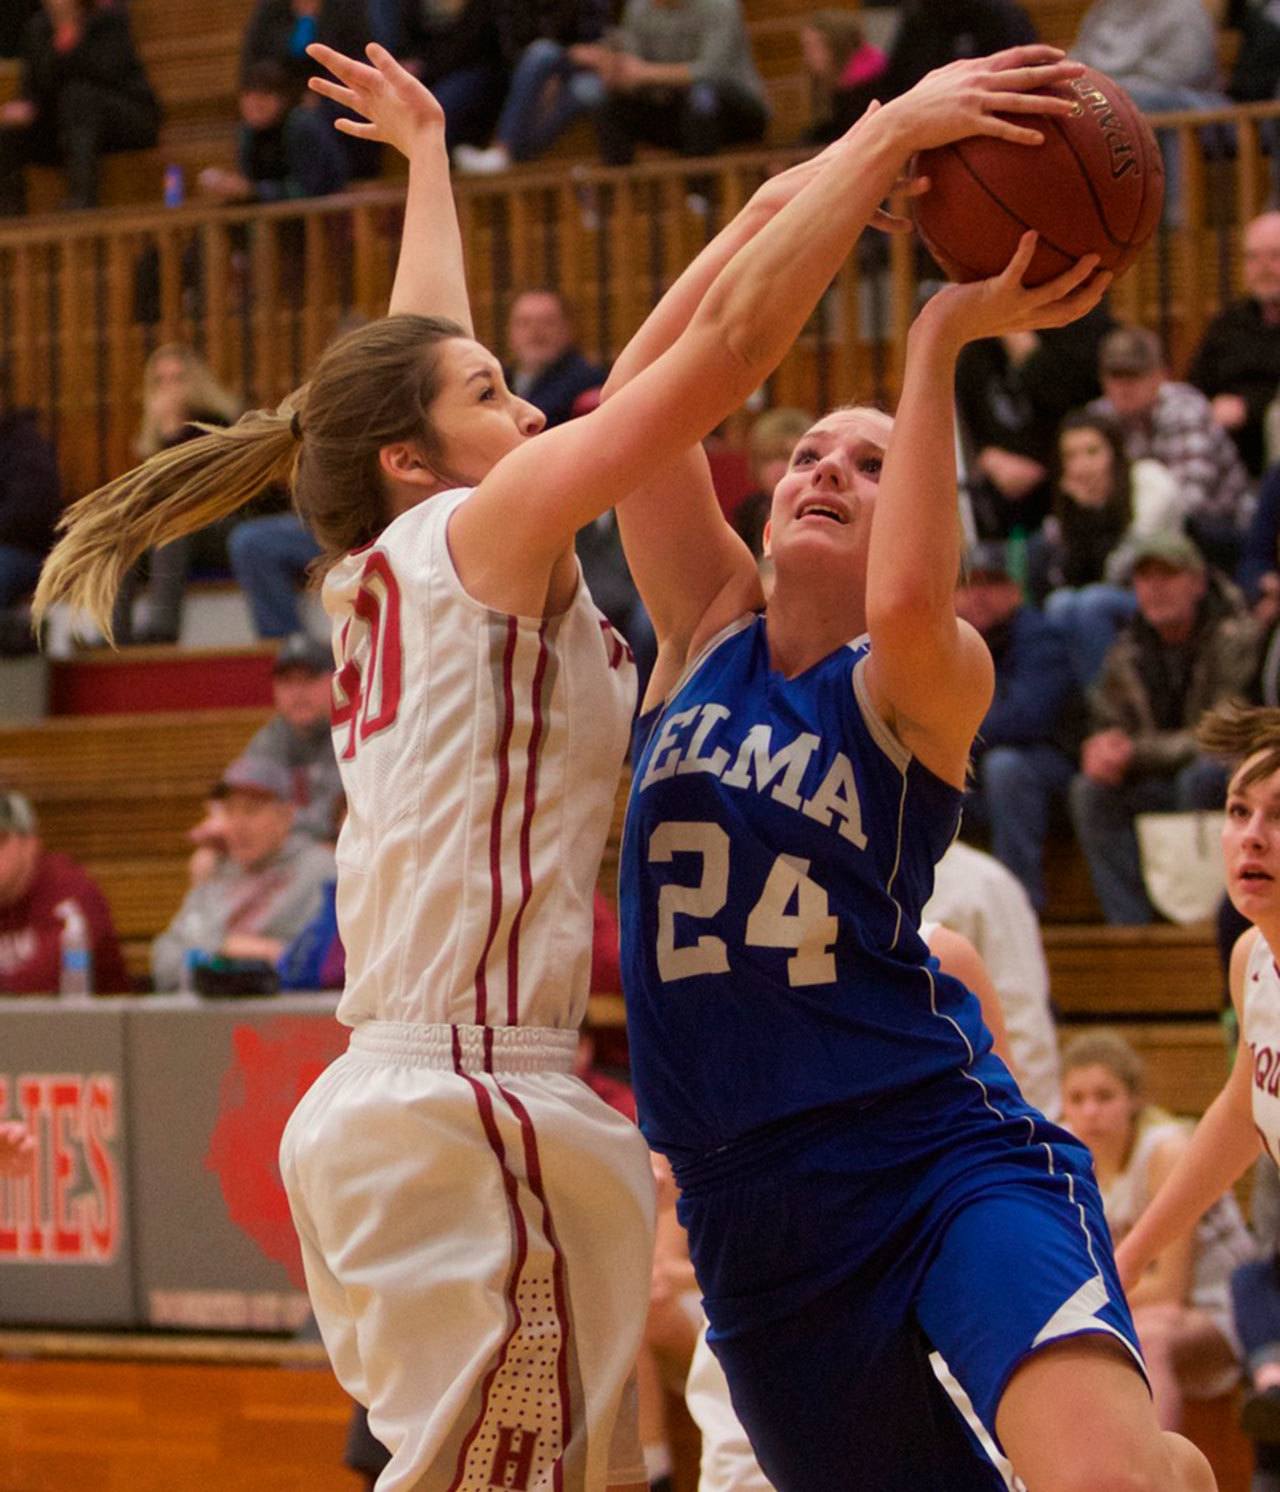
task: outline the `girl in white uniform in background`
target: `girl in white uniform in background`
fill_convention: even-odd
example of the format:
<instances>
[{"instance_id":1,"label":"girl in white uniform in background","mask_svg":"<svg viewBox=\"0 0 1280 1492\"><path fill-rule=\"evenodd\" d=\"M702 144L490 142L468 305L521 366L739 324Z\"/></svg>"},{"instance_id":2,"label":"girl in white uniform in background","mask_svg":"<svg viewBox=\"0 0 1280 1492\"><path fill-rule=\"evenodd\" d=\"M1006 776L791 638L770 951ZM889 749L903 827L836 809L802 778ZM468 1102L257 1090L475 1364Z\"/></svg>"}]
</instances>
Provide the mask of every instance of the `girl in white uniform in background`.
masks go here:
<instances>
[{"instance_id":1,"label":"girl in white uniform in background","mask_svg":"<svg viewBox=\"0 0 1280 1492\"><path fill-rule=\"evenodd\" d=\"M1197 734L1203 750L1240 763L1229 783L1222 840L1228 895L1238 911L1254 925L1239 938L1230 961L1230 990L1241 1036L1230 1078L1198 1124L1187 1147L1145 1211L1116 1250L1116 1261L1127 1290L1133 1290L1159 1255L1190 1232L1209 1208L1242 1176L1264 1148L1271 1160L1280 1162L1280 979L1274 950L1280 950L1280 709L1224 705L1206 715Z\"/></svg>"},{"instance_id":2,"label":"girl in white uniform in background","mask_svg":"<svg viewBox=\"0 0 1280 1492\"><path fill-rule=\"evenodd\" d=\"M272 481L286 481L323 554L336 660L334 735L349 809L339 846L338 916L348 964L340 1017L355 1027L350 1049L310 1089L288 1126L280 1155L319 1325L336 1371L391 1454L381 1492L484 1492L495 1486L566 1492L644 1486L644 1471L627 1394L648 1300L653 1185L641 1137L571 1074L577 1026L585 1011L594 889L627 737L633 689L628 651L591 606L573 550L574 533L641 484L657 482L769 376L916 150L980 133L1034 145L1041 136L1007 116L1068 111L1069 103L1032 93L1075 72L1053 48L1026 48L945 68L875 114L820 158L768 183L696 264L635 340L600 409L538 437L543 417L507 389L498 360L473 339L439 105L381 47L369 67L319 47L310 51L341 80L312 85L369 122L338 121L343 132L395 144L411 161L403 247L388 317L336 342L294 401L162 455L78 504L42 578L36 610L66 598L107 626L118 578L139 553L230 513ZM680 546L678 522L659 542Z\"/></svg>"}]
</instances>

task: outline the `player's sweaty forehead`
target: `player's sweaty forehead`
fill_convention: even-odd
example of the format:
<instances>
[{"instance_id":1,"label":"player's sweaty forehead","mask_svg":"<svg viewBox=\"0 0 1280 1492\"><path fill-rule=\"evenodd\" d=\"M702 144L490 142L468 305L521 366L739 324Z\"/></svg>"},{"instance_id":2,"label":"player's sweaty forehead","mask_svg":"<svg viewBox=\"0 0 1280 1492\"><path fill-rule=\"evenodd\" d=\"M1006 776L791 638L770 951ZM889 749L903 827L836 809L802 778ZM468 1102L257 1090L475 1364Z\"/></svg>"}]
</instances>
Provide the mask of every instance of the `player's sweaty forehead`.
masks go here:
<instances>
[{"instance_id":1,"label":"player's sweaty forehead","mask_svg":"<svg viewBox=\"0 0 1280 1492\"><path fill-rule=\"evenodd\" d=\"M822 437L848 446L867 445L881 451L887 447L893 424L891 417L879 410L856 408L835 410L823 417L811 427L805 438Z\"/></svg>"}]
</instances>

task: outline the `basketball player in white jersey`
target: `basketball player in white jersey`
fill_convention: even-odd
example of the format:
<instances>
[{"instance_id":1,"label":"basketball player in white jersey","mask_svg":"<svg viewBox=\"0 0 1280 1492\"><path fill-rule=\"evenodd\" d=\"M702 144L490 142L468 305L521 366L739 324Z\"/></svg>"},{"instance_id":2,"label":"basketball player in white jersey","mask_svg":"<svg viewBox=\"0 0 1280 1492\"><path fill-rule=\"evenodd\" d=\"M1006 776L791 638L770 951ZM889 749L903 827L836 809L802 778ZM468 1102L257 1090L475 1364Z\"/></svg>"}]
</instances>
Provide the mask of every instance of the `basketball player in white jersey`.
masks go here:
<instances>
[{"instance_id":1,"label":"basketball player in white jersey","mask_svg":"<svg viewBox=\"0 0 1280 1492\"><path fill-rule=\"evenodd\" d=\"M373 67L314 50L341 80L318 88L366 117L342 129L397 145L411 160L403 249L388 317L333 344L296 400L166 453L79 503L43 575L36 609L64 597L107 622L118 577L140 550L229 514L269 482L285 480L322 549L336 660L334 731L349 809L339 846L338 916L348 961L340 1018L355 1027L350 1048L313 1086L290 1121L280 1153L317 1318L340 1381L369 1411L370 1427L391 1453L381 1492L636 1488L644 1476L627 1389L647 1304L652 1194L641 1138L570 1074L577 1026L585 1009L594 888L633 705L630 657L589 601L572 548L575 531L696 446L779 363L857 238L916 150L978 132L1033 144L1039 136L1006 116L1070 108L1029 91L1072 73L1051 48L1025 49L944 70L867 120L822 160L762 189L754 211L715 248L719 277L675 335L639 356L599 411L540 436L542 416L506 388L497 359L473 339L439 106L383 49L370 48Z\"/></svg>"},{"instance_id":2,"label":"basketball player in white jersey","mask_svg":"<svg viewBox=\"0 0 1280 1492\"><path fill-rule=\"evenodd\" d=\"M1199 1122L1184 1154L1116 1252L1116 1263L1127 1286L1135 1284L1148 1264L1175 1239L1186 1234L1213 1203L1233 1185L1264 1150L1272 1161L1280 1163L1280 975L1276 960L1280 947L1280 709L1224 705L1206 715L1197 734L1203 750L1240 763L1229 783L1222 839L1228 895L1238 911L1254 925L1239 938L1231 957L1229 984L1241 1038L1230 1078Z\"/></svg>"}]
</instances>

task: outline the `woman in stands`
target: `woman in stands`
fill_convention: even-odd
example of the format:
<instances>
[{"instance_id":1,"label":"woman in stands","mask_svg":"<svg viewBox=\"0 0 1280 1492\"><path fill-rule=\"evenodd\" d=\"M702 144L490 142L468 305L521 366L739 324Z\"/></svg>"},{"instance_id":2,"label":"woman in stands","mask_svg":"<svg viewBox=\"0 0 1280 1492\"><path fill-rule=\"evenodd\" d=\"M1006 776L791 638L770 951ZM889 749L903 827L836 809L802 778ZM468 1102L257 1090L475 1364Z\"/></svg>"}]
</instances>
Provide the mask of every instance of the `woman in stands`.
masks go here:
<instances>
[{"instance_id":1,"label":"woman in stands","mask_svg":"<svg viewBox=\"0 0 1280 1492\"><path fill-rule=\"evenodd\" d=\"M1229 1193L1163 1249L1128 1293L1161 1424L1172 1430L1181 1426L1184 1398L1209 1398L1228 1391L1239 1379L1239 1348L1231 1318L1230 1281L1234 1268L1253 1256L1253 1244L1234 1197ZM1186 1151L1191 1125L1143 1099L1142 1062L1133 1048L1117 1033L1103 1031L1075 1037L1063 1052L1062 1123L1090 1148L1112 1240L1120 1242Z\"/></svg>"},{"instance_id":2,"label":"woman in stands","mask_svg":"<svg viewBox=\"0 0 1280 1492\"><path fill-rule=\"evenodd\" d=\"M217 523L150 550L146 560L132 568L122 581L117 596L112 629L115 642L174 643L179 638L186 584L193 565L225 570L228 566L227 538L235 520L230 514ZM221 385L210 367L186 344L172 343L159 346L148 358L143 372L142 419L134 444L135 454L144 459L200 436L202 426L231 424L243 410L240 401ZM145 591L146 621L135 629L133 607L143 584L144 567L149 573Z\"/></svg>"},{"instance_id":3,"label":"woman in stands","mask_svg":"<svg viewBox=\"0 0 1280 1492\"><path fill-rule=\"evenodd\" d=\"M601 621L578 577L573 534L638 483L656 482L754 389L783 355L914 151L976 132L1032 144L1041 137L1009 117L1070 108L1030 90L1075 74L1054 49L1032 48L945 69L865 121L822 159L765 185L752 210L700 264L718 271L677 331L664 311L598 411L539 436L541 415L507 390L497 359L472 338L440 108L382 49L371 48L374 68L317 50L342 81L318 89L371 121L342 128L398 147L411 159L404 245L388 318L335 342L295 401L165 453L78 504L41 580L36 611L65 598L107 623L115 584L140 550L221 518L271 480L286 480L323 549L336 656L334 731L350 812L338 846L338 909L348 968L340 1017L355 1027L350 1050L311 1089L289 1124L281 1154L317 1317L337 1372L393 1455L381 1486L641 1486L644 1474L626 1401L648 1293L652 1192L641 1138L570 1075L577 1025L585 1008L594 886L631 718L631 668L624 643ZM712 546L748 557L728 528Z\"/></svg>"}]
</instances>

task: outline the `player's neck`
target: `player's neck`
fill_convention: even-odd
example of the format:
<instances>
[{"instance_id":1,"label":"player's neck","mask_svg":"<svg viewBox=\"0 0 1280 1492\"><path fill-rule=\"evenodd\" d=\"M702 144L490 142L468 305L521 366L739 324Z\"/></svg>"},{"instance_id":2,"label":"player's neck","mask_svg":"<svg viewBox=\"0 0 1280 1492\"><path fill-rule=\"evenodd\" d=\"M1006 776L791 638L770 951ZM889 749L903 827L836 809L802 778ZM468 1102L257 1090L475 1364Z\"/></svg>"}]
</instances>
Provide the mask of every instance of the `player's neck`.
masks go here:
<instances>
[{"instance_id":1,"label":"player's neck","mask_svg":"<svg viewBox=\"0 0 1280 1492\"><path fill-rule=\"evenodd\" d=\"M789 678L797 676L865 631L865 608L851 603L847 588L841 588L834 592L823 587L776 585L770 598L766 614L766 626L772 668Z\"/></svg>"}]
</instances>

